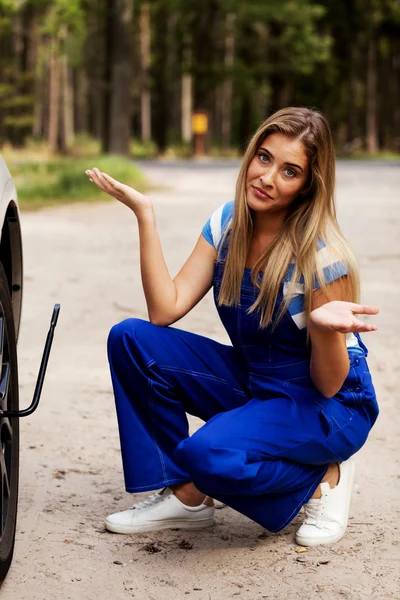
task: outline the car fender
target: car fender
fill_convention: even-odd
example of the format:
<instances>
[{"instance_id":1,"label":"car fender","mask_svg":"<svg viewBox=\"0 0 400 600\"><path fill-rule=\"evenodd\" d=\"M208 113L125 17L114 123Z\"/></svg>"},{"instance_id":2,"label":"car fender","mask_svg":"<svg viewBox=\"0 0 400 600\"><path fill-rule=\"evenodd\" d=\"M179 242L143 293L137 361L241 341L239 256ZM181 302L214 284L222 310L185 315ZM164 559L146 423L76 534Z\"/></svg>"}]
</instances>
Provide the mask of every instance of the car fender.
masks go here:
<instances>
[{"instance_id":1,"label":"car fender","mask_svg":"<svg viewBox=\"0 0 400 600\"><path fill-rule=\"evenodd\" d=\"M23 270L23 263L22 240L20 222L20 216L17 193L15 185L10 173L4 160L0 155L0 228L1 233L0 246L0 260L6 273L11 295L16 335L18 337L22 306Z\"/></svg>"}]
</instances>

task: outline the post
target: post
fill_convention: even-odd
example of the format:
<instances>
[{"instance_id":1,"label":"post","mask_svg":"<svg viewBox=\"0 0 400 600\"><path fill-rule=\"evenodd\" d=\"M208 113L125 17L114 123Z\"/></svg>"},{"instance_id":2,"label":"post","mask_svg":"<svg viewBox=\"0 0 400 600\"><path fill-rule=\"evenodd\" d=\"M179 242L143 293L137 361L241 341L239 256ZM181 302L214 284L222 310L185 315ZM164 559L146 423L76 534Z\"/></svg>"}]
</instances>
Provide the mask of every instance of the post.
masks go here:
<instances>
[{"instance_id":1,"label":"post","mask_svg":"<svg viewBox=\"0 0 400 600\"><path fill-rule=\"evenodd\" d=\"M206 155L206 136L208 132L208 115L204 112L195 112L192 116L192 128L194 143L194 157L200 157Z\"/></svg>"}]
</instances>

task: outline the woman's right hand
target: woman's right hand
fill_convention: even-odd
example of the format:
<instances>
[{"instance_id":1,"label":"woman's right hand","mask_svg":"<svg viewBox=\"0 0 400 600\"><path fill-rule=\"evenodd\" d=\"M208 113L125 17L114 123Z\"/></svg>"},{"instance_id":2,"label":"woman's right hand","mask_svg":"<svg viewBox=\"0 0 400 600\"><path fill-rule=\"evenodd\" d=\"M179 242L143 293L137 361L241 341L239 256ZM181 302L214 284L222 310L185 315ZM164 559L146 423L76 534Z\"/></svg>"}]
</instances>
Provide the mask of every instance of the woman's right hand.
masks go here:
<instances>
[{"instance_id":1,"label":"woman's right hand","mask_svg":"<svg viewBox=\"0 0 400 600\"><path fill-rule=\"evenodd\" d=\"M88 175L91 181L95 184L103 191L129 207L135 214L138 219L139 219L148 214L153 214L153 206L149 198L148 198L136 190L114 179L105 173L96 168L95 168L84 171Z\"/></svg>"}]
</instances>

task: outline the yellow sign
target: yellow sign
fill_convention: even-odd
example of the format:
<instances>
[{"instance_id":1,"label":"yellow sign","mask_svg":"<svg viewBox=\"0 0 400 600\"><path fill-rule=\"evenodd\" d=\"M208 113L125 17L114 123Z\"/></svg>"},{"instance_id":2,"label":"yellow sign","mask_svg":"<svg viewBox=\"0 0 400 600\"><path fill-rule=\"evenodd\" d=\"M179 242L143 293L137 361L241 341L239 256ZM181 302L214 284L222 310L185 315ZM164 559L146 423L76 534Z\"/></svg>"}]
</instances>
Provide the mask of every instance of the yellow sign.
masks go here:
<instances>
[{"instance_id":1,"label":"yellow sign","mask_svg":"<svg viewBox=\"0 0 400 600\"><path fill-rule=\"evenodd\" d=\"M195 135L205 135L208 131L208 116L204 113L194 113L192 116L192 130Z\"/></svg>"}]
</instances>

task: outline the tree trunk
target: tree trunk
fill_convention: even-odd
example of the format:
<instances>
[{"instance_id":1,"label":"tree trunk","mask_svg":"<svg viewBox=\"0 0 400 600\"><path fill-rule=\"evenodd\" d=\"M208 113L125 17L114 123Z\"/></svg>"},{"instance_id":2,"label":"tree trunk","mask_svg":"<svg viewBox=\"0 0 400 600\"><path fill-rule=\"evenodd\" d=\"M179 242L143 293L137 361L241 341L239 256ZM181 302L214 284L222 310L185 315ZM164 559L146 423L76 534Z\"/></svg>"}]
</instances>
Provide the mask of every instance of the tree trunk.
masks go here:
<instances>
[{"instance_id":1,"label":"tree trunk","mask_svg":"<svg viewBox=\"0 0 400 600\"><path fill-rule=\"evenodd\" d=\"M153 45L154 49L154 59L152 72L154 84L154 98L155 108L153 118L153 136L158 148L159 152L162 153L166 150L169 121L169 106L168 99L169 85L167 67L168 48L167 46L166 25L168 22L168 10L165 4L161 3L156 7L155 14Z\"/></svg>"},{"instance_id":2,"label":"tree trunk","mask_svg":"<svg viewBox=\"0 0 400 600\"><path fill-rule=\"evenodd\" d=\"M20 73L23 67L23 52L24 48L23 37L23 29L22 14L20 10L15 13L12 22L12 32L13 34L12 39L13 43L14 65L14 76L16 73Z\"/></svg>"},{"instance_id":3,"label":"tree trunk","mask_svg":"<svg viewBox=\"0 0 400 600\"><path fill-rule=\"evenodd\" d=\"M233 66L234 61L235 43L235 29L234 31L236 15L233 13L228 13L226 17L225 49L224 62L225 68L228 73L223 84L222 117L222 145L224 151L228 151L231 144L232 122L232 98L233 86L231 74L230 72Z\"/></svg>"},{"instance_id":4,"label":"tree trunk","mask_svg":"<svg viewBox=\"0 0 400 600\"><path fill-rule=\"evenodd\" d=\"M393 112L393 118L392 122L393 126L392 131L391 149L396 152L400 152L400 41L398 39L393 41L393 53L391 59L391 67L390 84Z\"/></svg>"},{"instance_id":5,"label":"tree trunk","mask_svg":"<svg viewBox=\"0 0 400 600\"><path fill-rule=\"evenodd\" d=\"M88 113L87 109L88 103L88 81L84 67L82 66L75 70L74 76L75 82L74 109L74 113L75 129L77 133L88 133Z\"/></svg>"},{"instance_id":6,"label":"tree trunk","mask_svg":"<svg viewBox=\"0 0 400 600\"><path fill-rule=\"evenodd\" d=\"M97 117L95 124L96 129L101 132L102 142L102 152L107 154L110 150L110 143L111 137L110 133L111 125L111 87L112 65L112 58L114 41L113 37L114 31L113 23L114 13L114 0L106 0L105 29L105 39L104 66L102 86L102 100L98 99L95 103L96 107ZM100 114L102 118L100 122Z\"/></svg>"},{"instance_id":7,"label":"tree trunk","mask_svg":"<svg viewBox=\"0 0 400 600\"><path fill-rule=\"evenodd\" d=\"M151 139L151 98L149 80L150 54L150 8L148 3L141 4L140 13L140 46L141 68L141 115L141 138L145 143Z\"/></svg>"},{"instance_id":8,"label":"tree trunk","mask_svg":"<svg viewBox=\"0 0 400 600\"><path fill-rule=\"evenodd\" d=\"M181 71L181 66L179 58L178 41L179 34L178 25L178 15L175 11L168 15L167 33L168 39L167 64L167 74L169 82L169 91L168 93L170 106L169 117L169 135L172 143L180 141L181 135L181 83L180 79Z\"/></svg>"},{"instance_id":9,"label":"tree trunk","mask_svg":"<svg viewBox=\"0 0 400 600\"><path fill-rule=\"evenodd\" d=\"M181 116L182 138L185 143L190 143L192 139L192 135L191 118L193 110L193 86L192 75L188 73L182 73L181 88L182 97L181 95L182 111Z\"/></svg>"},{"instance_id":10,"label":"tree trunk","mask_svg":"<svg viewBox=\"0 0 400 600\"><path fill-rule=\"evenodd\" d=\"M195 25L192 29L195 74L194 85L194 110L208 114L209 118L209 128L206 137L206 144L207 150L212 146L214 139L215 120L213 114L215 103L215 88L218 84L213 66L221 62L220 54L222 49L222 63L225 57L224 43L225 15L223 11L223 3L213 0L208 0L207 2L197 3L198 8Z\"/></svg>"},{"instance_id":11,"label":"tree trunk","mask_svg":"<svg viewBox=\"0 0 400 600\"><path fill-rule=\"evenodd\" d=\"M68 63L67 55L63 55L61 59L62 69L63 95L62 93L63 107L63 149L65 152L69 152L74 142L74 126L73 103L73 92L71 78L71 72Z\"/></svg>"},{"instance_id":12,"label":"tree trunk","mask_svg":"<svg viewBox=\"0 0 400 600\"><path fill-rule=\"evenodd\" d=\"M44 135L43 126L44 119L43 118L44 107L43 103L44 85L44 79L43 74L36 70L35 74L34 91L34 118L33 123L32 134L34 138L39 138Z\"/></svg>"},{"instance_id":13,"label":"tree trunk","mask_svg":"<svg viewBox=\"0 0 400 600\"><path fill-rule=\"evenodd\" d=\"M356 140L359 135L358 109L357 104L357 66L358 60L357 44L354 44L351 49L350 64L349 93L348 96L349 100L348 111L348 121L346 146L348 153L352 151L356 145Z\"/></svg>"},{"instance_id":14,"label":"tree trunk","mask_svg":"<svg viewBox=\"0 0 400 600\"><path fill-rule=\"evenodd\" d=\"M45 139L49 139L50 103L50 76L51 72L50 65L50 57L48 57L45 65L43 69L43 90L41 91L42 103L42 129L41 136Z\"/></svg>"},{"instance_id":15,"label":"tree trunk","mask_svg":"<svg viewBox=\"0 0 400 600\"><path fill-rule=\"evenodd\" d=\"M51 153L56 153L58 149L58 144L60 128L60 60L58 56L56 40L51 40L50 63L50 92L49 115L48 141L49 145L49 149Z\"/></svg>"},{"instance_id":16,"label":"tree trunk","mask_svg":"<svg viewBox=\"0 0 400 600\"><path fill-rule=\"evenodd\" d=\"M132 99L131 95L132 73L131 63L132 59L132 24L133 0L113 0L113 7L112 63L111 74L111 94L110 137L109 149L111 153L127 155L129 151L129 144L131 133L131 116Z\"/></svg>"},{"instance_id":17,"label":"tree trunk","mask_svg":"<svg viewBox=\"0 0 400 600\"><path fill-rule=\"evenodd\" d=\"M214 124L213 131L213 140L217 145L222 147L222 121L223 109L224 87L224 81L216 85L214 92L214 99L213 112L212 112Z\"/></svg>"},{"instance_id":18,"label":"tree trunk","mask_svg":"<svg viewBox=\"0 0 400 600\"><path fill-rule=\"evenodd\" d=\"M239 119L239 136L240 148L243 153L247 148L249 140L254 132L253 129L252 113L253 111L253 96L249 90L245 89L242 92L241 105Z\"/></svg>"},{"instance_id":19,"label":"tree trunk","mask_svg":"<svg viewBox=\"0 0 400 600\"><path fill-rule=\"evenodd\" d=\"M41 38L39 26L37 20L34 20L32 35L32 46L35 59L33 68L34 72L34 99L33 116L34 116L32 132L33 137L38 138L44 136L44 96L46 92L46 83L45 72L48 67L47 62L38 60L38 53L37 49L41 47Z\"/></svg>"},{"instance_id":20,"label":"tree trunk","mask_svg":"<svg viewBox=\"0 0 400 600\"><path fill-rule=\"evenodd\" d=\"M100 141L104 152L105 139L104 124L110 122L105 117L106 84L109 80L109 72L108 67L110 60L108 49L109 39L108 32L110 28L108 10L108 3L104 0L99 1L99 10L88 12L86 20L87 38L84 47L84 58L83 65L77 70L76 77L75 112L76 130L80 132L86 131Z\"/></svg>"},{"instance_id":21,"label":"tree trunk","mask_svg":"<svg viewBox=\"0 0 400 600\"><path fill-rule=\"evenodd\" d=\"M23 68L25 71L32 72L34 71L37 58L37 50L38 46L37 41L37 18L36 18L34 6L26 3L23 12L24 43L24 49Z\"/></svg>"},{"instance_id":22,"label":"tree trunk","mask_svg":"<svg viewBox=\"0 0 400 600\"><path fill-rule=\"evenodd\" d=\"M181 85L181 133L183 142L188 143L192 142L192 130L191 119L193 111L193 78L191 72L190 72L192 65L191 37L187 35L185 36L183 46L182 68Z\"/></svg>"},{"instance_id":23,"label":"tree trunk","mask_svg":"<svg viewBox=\"0 0 400 600\"><path fill-rule=\"evenodd\" d=\"M377 49L376 36L375 32L371 32L369 37L368 44L367 72L366 99L366 144L368 153L372 154L378 152L378 139L377 116Z\"/></svg>"},{"instance_id":24,"label":"tree trunk","mask_svg":"<svg viewBox=\"0 0 400 600\"><path fill-rule=\"evenodd\" d=\"M268 88L260 84L259 89L255 90L254 97L255 101L254 110L254 116L256 123L261 123L267 118L268 114L268 108L270 99L269 97Z\"/></svg>"},{"instance_id":25,"label":"tree trunk","mask_svg":"<svg viewBox=\"0 0 400 600\"><path fill-rule=\"evenodd\" d=\"M279 94L278 99L279 106L283 108L291 105L292 98L294 93L293 80L288 78L283 83L279 90Z\"/></svg>"}]
</instances>

